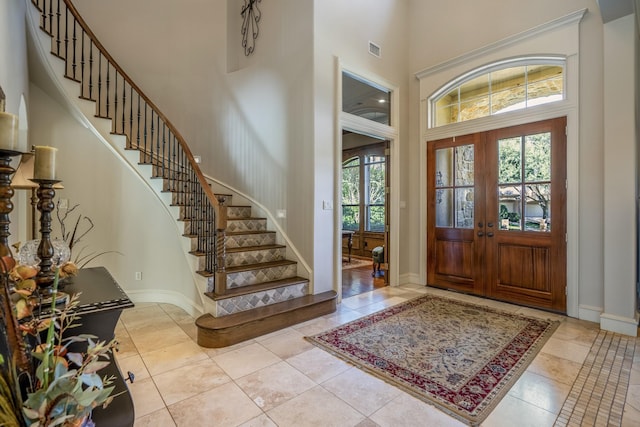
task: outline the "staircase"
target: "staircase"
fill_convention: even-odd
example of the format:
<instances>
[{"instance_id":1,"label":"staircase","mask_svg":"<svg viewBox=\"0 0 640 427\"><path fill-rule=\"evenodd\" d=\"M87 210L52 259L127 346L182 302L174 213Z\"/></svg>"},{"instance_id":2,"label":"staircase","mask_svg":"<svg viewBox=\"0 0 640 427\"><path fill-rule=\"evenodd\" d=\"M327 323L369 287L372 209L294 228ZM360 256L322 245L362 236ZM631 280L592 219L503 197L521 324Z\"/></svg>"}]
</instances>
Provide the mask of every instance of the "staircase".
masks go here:
<instances>
[{"instance_id":1,"label":"staircase","mask_svg":"<svg viewBox=\"0 0 640 427\"><path fill-rule=\"evenodd\" d=\"M198 345L206 347L221 347L233 344L335 311L337 295L335 291L312 295L309 282L296 261L287 259L287 246L278 243L277 233L267 230L267 218L252 218L252 207L232 205L233 195L214 193L193 157L184 139L169 121L118 65L100 43L69 0L30 0L35 7L27 12L36 26L50 37L49 42L43 35L33 37L62 62L63 70L52 78L78 83L79 100L65 92L72 103L92 102L96 114L84 113L97 130L105 126L98 121L110 123L105 139L120 134L126 139L122 161L127 161L127 152L138 152L137 166L141 170L150 170L148 184L155 189L163 201L162 193L170 195L168 205L179 207L179 217L175 219L184 223L184 237L190 240L190 254L197 258L197 272L201 280L196 280L195 286L202 290L204 304L208 312L196 319ZM162 186L152 184L159 179Z\"/></svg>"}]
</instances>

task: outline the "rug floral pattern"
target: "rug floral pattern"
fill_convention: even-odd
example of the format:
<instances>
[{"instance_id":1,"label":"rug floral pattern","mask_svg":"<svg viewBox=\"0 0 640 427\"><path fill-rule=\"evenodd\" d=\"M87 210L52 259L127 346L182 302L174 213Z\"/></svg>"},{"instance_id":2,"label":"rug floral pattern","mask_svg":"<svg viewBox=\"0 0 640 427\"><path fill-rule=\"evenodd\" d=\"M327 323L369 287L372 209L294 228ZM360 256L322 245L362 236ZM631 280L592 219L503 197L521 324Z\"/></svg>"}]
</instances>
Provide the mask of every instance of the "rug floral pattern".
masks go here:
<instances>
[{"instance_id":1,"label":"rug floral pattern","mask_svg":"<svg viewBox=\"0 0 640 427\"><path fill-rule=\"evenodd\" d=\"M524 370L557 326L558 322L547 321L500 311L485 307L434 296L422 296L309 338L311 342L404 389L472 425L483 420Z\"/></svg>"}]
</instances>

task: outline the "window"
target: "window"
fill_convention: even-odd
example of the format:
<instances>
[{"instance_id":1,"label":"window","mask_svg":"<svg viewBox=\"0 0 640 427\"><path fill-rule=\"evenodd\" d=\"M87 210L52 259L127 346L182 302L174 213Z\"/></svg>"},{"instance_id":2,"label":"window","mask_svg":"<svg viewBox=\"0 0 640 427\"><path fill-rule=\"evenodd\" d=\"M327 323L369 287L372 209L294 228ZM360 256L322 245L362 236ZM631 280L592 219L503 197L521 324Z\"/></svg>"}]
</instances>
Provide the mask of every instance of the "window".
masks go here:
<instances>
[{"instance_id":1,"label":"window","mask_svg":"<svg viewBox=\"0 0 640 427\"><path fill-rule=\"evenodd\" d=\"M385 185L386 161L384 153L363 153L350 158L343 162L342 181L342 226L344 230L377 232L384 232L385 226L386 210L385 205L386 189Z\"/></svg>"},{"instance_id":2,"label":"window","mask_svg":"<svg viewBox=\"0 0 640 427\"><path fill-rule=\"evenodd\" d=\"M342 229L347 230L358 231L360 223L360 160L358 156L343 163L342 194Z\"/></svg>"},{"instance_id":3,"label":"window","mask_svg":"<svg viewBox=\"0 0 640 427\"><path fill-rule=\"evenodd\" d=\"M557 101L564 99L564 60L554 59L528 58L496 64L476 70L456 80L436 93L430 100L431 122L434 127L512 111Z\"/></svg>"},{"instance_id":4,"label":"window","mask_svg":"<svg viewBox=\"0 0 640 427\"><path fill-rule=\"evenodd\" d=\"M391 92L387 89L349 73L343 71L342 76L342 111L351 114L386 125L391 125L390 120L390 108Z\"/></svg>"}]
</instances>

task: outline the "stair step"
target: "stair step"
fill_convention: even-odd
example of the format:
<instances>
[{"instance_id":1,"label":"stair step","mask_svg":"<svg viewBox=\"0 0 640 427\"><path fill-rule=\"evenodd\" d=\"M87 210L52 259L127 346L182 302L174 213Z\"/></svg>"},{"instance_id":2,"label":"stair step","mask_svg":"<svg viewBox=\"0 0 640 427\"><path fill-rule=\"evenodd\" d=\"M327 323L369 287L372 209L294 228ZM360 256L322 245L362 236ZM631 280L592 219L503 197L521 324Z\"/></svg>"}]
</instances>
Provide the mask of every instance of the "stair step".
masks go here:
<instances>
[{"instance_id":1,"label":"stair step","mask_svg":"<svg viewBox=\"0 0 640 427\"><path fill-rule=\"evenodd\" d=\"M256 231L227 232L225 238L225 247L229 250L233 248L242 248L247 247L267 245L276 243L276 232L269 230L260 230Z\"/></svg>"},{"instance_id":2,"label":"stair step","mask_svg":"<svg viewBox=\"0 0 640 427\"><path fill-rule=\"evenodd\" d=\"M227 289L237 288L239 287L257 285L261 283L289 278L297 276L297 262L285 259L281 260L237 266L227 267L225 270L227 282Z\"/></svg>"},{"instance_id":3,"label":"stair step","mask_svg":"<svg viewBox=\"0 0 640 427\"><path fill-rule=\"evenodd\" d=\"M196 319L197 335L197 344L203 347L212 348L225 347L281 329L321 316L332 313L336 310L337 296L336 291L328 291L315 295L308 295L283 302L221 317L214 317L210 314L205 314Z\"/></svg>"},{"instance_id":4,"label":"stair step","mask_svg":"<svg viewBox=\"0 0 640 427\"><path fill-rule=\"evenodd\" d=\"M286 258L286 246L282 245L273 244L271 245L266 245L249 247L231 248L226 249L225 267L228 268L236 266L247 265L282 260Z\"/></svg>"},{"instance_id":5,"label":"stair step","mask_svg":"<svg viewBox=\"0 0 640 427\"><path fill-rule=\"evenodd\" d=\"M217 295L213 293L206 293L204 294L215 301L218 301L235 297L278 288L303 283L308 281L308 279L298 276L272 281L249 286L245 286L229 289L228 289L226 293L222 295Z\"/></svg>"},{"instance_id":6,"label":"stair step","mask_svg":"<svg viewBox=\"0 0 640 427\"><path fill-rule=\"evenodd\" d=\"M268 262L251 264L239 266L228 267L224 270L228 274L248 271L267 268L274 267L282 266L286 266L297 263L295 261L287 260L279 260L277 261L272 261Z\"/></svg>"}]
</instances>

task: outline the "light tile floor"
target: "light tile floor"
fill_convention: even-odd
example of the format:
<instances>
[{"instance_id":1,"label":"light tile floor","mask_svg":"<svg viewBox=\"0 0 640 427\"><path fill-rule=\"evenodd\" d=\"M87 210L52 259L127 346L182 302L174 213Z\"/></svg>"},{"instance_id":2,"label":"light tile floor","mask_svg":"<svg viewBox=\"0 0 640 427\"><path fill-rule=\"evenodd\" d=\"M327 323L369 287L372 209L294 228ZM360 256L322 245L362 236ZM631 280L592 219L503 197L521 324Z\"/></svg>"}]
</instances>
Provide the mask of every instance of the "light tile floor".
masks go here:
<instances>
[{"instance_id":1,"label":"light tile floor","mask_svg":"<svg viewBox=\"0 0 640 427\"><path fill-rule=\"evenodd\" d=\"M117 357L121 370L135 372L136 380L130 387L136 411L136 427L198 426L278 426L282 427L321 426L395 427L408 426L458 426L463 424L431 406L311 345L302 337L323 331L427 292L478 303L525 314L560 319L562 323L526 371L484 422L482 426L553 426L600 331L596 324L502 303L415 285L406 286L385 288L345 299L335 313L223 349L207 349L196 346L194 319L179 308L168 304L140 304L124 312L115 332L121 346ZM625 402L614 402L619 406L625 404L621 426L640 426L640 349L637 345L633 360Z\"/></svg>"}]
</instances>

